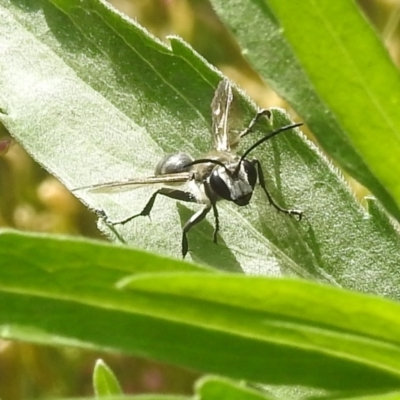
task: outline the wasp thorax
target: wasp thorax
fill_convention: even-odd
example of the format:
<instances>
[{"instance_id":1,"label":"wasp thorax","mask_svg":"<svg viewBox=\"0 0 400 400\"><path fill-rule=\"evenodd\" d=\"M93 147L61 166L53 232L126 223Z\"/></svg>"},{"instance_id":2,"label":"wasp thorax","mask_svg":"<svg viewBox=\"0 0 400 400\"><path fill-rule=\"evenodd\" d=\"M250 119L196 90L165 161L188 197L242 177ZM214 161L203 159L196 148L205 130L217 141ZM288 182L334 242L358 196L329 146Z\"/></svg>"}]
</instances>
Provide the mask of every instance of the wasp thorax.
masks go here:
<instances>
[{"instance_id":1,"label":"wasp thorax","mask_svg":"<svg viewBox=\"0 0 400 400\"><path fill-rule=\"evenodd\" d=\"M216 167L210 177L210 186L217 195L226 200L231 201L238 205L243 206L248 204L251 198L257 178L257 173L253 164L247 160L243 160L239 163L237 163L224 167Z\"/></svg>"}]
</instances>

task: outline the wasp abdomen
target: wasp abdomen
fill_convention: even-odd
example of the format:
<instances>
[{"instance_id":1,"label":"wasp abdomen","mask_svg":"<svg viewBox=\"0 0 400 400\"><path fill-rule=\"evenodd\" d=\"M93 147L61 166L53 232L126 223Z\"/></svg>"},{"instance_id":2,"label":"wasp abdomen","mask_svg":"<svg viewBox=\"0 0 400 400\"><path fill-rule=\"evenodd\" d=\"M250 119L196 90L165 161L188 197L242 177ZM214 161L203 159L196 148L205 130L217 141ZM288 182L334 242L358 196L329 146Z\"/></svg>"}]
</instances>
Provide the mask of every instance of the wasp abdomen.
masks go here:
<instances>
[{"instance_id":1,"label":"wasp abdomen","mask_svg":"<svg viewBox=\"0 0 400 400\"><path fill-rule=\"evenodd\" d=\"M157 165L155 171L155 175L175 174L173 173L188 172L191 168L191 166L186 166L195 160L192 157L184 153L177 153L175 154L170 154L163 158Z\"/></svg>"}]
</instances>

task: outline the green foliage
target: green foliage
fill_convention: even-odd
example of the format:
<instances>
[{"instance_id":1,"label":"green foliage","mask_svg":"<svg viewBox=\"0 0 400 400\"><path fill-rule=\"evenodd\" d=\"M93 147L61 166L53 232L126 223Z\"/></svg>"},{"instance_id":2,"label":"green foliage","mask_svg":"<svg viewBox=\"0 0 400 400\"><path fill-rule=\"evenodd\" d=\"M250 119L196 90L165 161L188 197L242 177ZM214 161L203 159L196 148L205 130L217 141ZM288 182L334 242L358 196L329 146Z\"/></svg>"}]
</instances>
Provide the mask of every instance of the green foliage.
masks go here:
<instances>
[{"instance_id":1,"label":"green foliage","mask_svg":"<svg viewBox=\"0 0 400 400\"><path fill-rule=\"evenodd\" d=\"M309 0L293 5L281 0L249 1L234 0L227 3L222 0L212 0L219 14L232 29L250 61L281 95L285 97L307 123L319 142L340 165L371 190L374 194L396 218L400 220L400 187L398 183L398 156L400 152L399 135L400 117L398 111L400 85L399 74L374 31L361 14L353 1L320 2ZM258 29L249 29L249 22Z\"/></svg>"},{"instance_id":2,"label":"green foliage","mask_svg":"<svg viewBox=\"0 0 400 400\"><path fill-rule=\"evenodd\" d=\"M276 397L250 389L244 384L238 384L238 383L214 377L206 377L198 382L197 387L197 393L200 398L206 400L226 400L230 399L245 400L272 400Z\"/></svg>"},{"instance_id":3,"label":"green foliage","mask_svg":"<svg viewBox=\"0 0 400 400\"><path fill-rule=\"evenodd\" d=\"M112 396L123 395L122 391L117 378L109 367L105 364L103 360L98 360L96 363L93 374L93 383L95 395L99 398L104 397Z\"/></svg>"},{"instance_id":4,"label":"green foliage","mask_svg":"<svg viewBox=\"0 0 400 400\"><path fill-rule=\"evenodd\" d=\"M276 276L287 275L305 277L399 300L399 239L397 227L376 200L368 199L368 212L353 197L336 168L300 133L288 132L257 151L273 196L283 205L302 209L306 217L301 223L268 209L264 195L257 192L251 206L243 210L229 204L220 204L221 233L218 247L212 243L212 219L204 222L189 233L191 259L216 268L212 269L128 248L88 241L4 232L0 235L0 302L9 306L0 308L0 333L4 338L123 351L234 378L278 385L298 385L334 390L386 391L400 388L399 305L388 300L297 280L241 276L227 271ZM198 157L210 148L210 102L221 75L179 38L171 38L171 48L159 42L138 25L119 14L102 0L0 0L0 112L0 119L27 150L72 190L92 184L149 175L163 154L181 150ZM270 0L270 10L264 2L231 1L217 9L237 33L254 64L288 98L336 160L369 187L393 215L398 217L399 198L395 159L398 151L394 126L399 126L396 106L397 75L369 27L346 0L321 4L308 1L296 5L296 13L287 2ZM111 237L144 249L175 256L180 254L181 225L196 207L167 200L156 202L151 221L143 217L112 229L103 222L100 227ZM152 191L142 188L132 193L96 194L83 190L75 192L91 208L104 210L111 219L122 219L141 210ZM252 398L269 398L227 381L210 381L197 389L201 398ZM243 144L244 148L259 134L291 122L282 110L274 109L272 119L259 125L259 132ZM241 107L244 126L253 116L257 107L237 88L234 93ZM367 65L372 57L378 78L372 79ZM351 40L344 36L349 25Z\"/></svg>"},{"instance_id":5,"label":"green foliage","mask_svg":"<svg viewBox=\"0 0 400 400\"><path fill-rule=\"evenodd\" d=\"M1 235L0 280L0 301L10 306L1 309L2 335L9 338L112 349L145 356L227 376L272 384L296 384L336 390L394 388L400 385L399 305L381 298L363 295L299 280L243 276L206 270L180 262L133 250L116 247L107 244L41 236L30 236L6 232ZM79 251L86 246L89 251Z\"/></svg>"},{"instance_id":6,"label":"green foliage","mask_svg":"<svg viewBox=\"0 0 400 400\"><path fill-rule=\"evenodd\" d=\"M65 2L59 0L54 3L68 14L64 14L47 2L12 2L4 9L10 17L2 28L6 51L3 57L2 91L6 96L2 119L10 131L33 156L72 190L90 184L152 175L155 165L163 154L180 150L198 157L210 148L210 104L216 84L221 78L216 71L178 39L172 39L172 50L158 42L138 26L112 11L101 1ZM382 212L368 214L356 201L337 172L310 142L292 132L287 132L259 150L257 154L265 169L269 188L277 201L286 206L303 210L305 217L301 223L284 215L279 215L268 205L263 193L257 192L250 206L243 209L231 204L219 204L221 228L218 247L212 243L213 219L209 219L193 229L189 234L190 254L193 260L224 270L269 275L287 274L318 279L350 288L399 298L399 266L398 235L387 216ZM138 218L128 224L111 229L104 223L100 226L108 235L138 247L176 256L180 254L181 224L188 219L192 210L199 207L160 199L156 202L150 222L147 218ZM119 220L141 211L153 191L150 187L111 195L79 191L75 193L92 208L104 210L111 219ZM253 117L256 108L241 92L235 95L242 103L244 124ZM291 122L283 112L274 109L272 126L260 124L260 130L275 128ZM32 12L37 6L43 12Z\"/></svg>"}]
</instances>

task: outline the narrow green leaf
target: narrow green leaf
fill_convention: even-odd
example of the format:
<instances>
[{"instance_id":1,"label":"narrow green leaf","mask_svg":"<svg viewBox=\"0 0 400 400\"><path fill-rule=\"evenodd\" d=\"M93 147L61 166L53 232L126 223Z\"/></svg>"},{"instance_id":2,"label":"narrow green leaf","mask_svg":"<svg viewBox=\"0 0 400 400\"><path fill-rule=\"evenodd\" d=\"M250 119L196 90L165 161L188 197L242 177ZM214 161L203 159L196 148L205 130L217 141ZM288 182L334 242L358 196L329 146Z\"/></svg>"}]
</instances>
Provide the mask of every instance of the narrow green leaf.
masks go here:
<instances>
[{"instance_id":1,"label":"narrow green leaf","mask_svg":"<svg viewBox=\"0 0 400 400\"><path fill-rule=\"evenodd\" d=\"M177 395L173 395L151 394L140 394L138 395L127 395L123 396L119 395L120 396L113 395L107 397L107 400L193 400L192 397ZM77 398L70 398L56 399L59 400L94 400L94 397L81 397Z\"/></svg>"},{"instance_id":2,"label":"narrow green leaf","mask_svg":"<svg viewBox=\"0 0 400 400\"><path fill-rule=\"evenodd\" d=\"M151 394L142 394L144 395L139 395L126 397L122 398L115 398L115 399L116 400L130 400L128 399L137 400L193 400L193 398L188 396L178 395L171 395ZM109 400L114 400L114 399L108 399Z\"/></svg>"},{"instance_id":3,"label":"narrow green leaf","mask_svg":"<svg viewBox=\"0 0 400 400\"><path fill-rule=\"evenodd\" d=\"M42 276L44 284L48 284L45 277L54 277L53 285L56 285L56 278L61 281L68 280L70 285L90 286L92 277L96 275L96 286L107 287L114 284L125 276L144 273L187 272L201 272L208 273L213 271L210 269L181 261L155 255L125 247L87 239L80 239L63 236L56 236L48 234L29 234L16 231L1 229L0 234L0 258L3 265L9 265L10 279L14 279L14 274L19 270L27 280L34 276ZM88 273L87 279L82 276L82 269ZM79 279L75 279L74 270L79 274ZM68 274L64 275L64 268L68 268ZM44 289L50 288L44 285ZM58 252L62 248L62 253ZM5 274L2 279L6 279Z\"/></svg>"},{"instance_id":4,"label":"narrow green leaf","mask_svg":"<svg viewBox=\"0 0 400 400\"><path fill-rule=\"evenodd\" d=\"M184 151L196 157L210 149L210 104L220 75L179 39L172 39L170 48L154 39L139 26L112 10L108 2L97 0L54 0L54 4L44 0L0 0L0 67L0 117L10 131L36 159L72 189L92 184L152 175L155 166L165 153ZM212 243L214 221L211 217L194 228L189 235L190 257L194 260L224 270L278 276L282 274L296 275L325 281L362 291L377 293L400 299L400 257L398 233L394 227L382 230L380 220L368 214L356 201L337 172L307 140L293 132L287 132L254 153L263 165L269 190L275 199L284 206L301 209L305 214L302 222L275 213L258 187L248 208L220 202L219 207L221 229L217 246ZM181 228L199 205L181 204L169 199L157 199L150 220L138 217L129 224L112 229L103 222L100 227L111 237L139 247L179 257L181 252ZM142 210L153 191L147 188L111 195L78 191L74 192L93 209L101 209L112 219L123 219ZM290 119L279 110L273 110L273 121L264 121L257 132L243 143L242 150L265 132L289 123ZM235 97L240 103L244 127L253 117L256 109L244 94L235 89Z\"/></svg>"},{"instance_id":5,"label":"narrow green leaf","mask_svg":"<svg viewBox=\"0 0 400 400\"><path fill-rule=\"evenodd\" d=\"M106 397L116 395L122 395L123 393L119 383L116 377L111 369L107 365L102 359L96 361L96 363L93 374L93 385L95 394L97 398L102 397Z\"/></svg>"},{"instance_id":6,"label":"narrow green leaf","mask_svg":"<svg viewBox=\"0 0 400 400\"><path fill-rule=\"evenodd\" d=\"M396 400L400 399L400 392L386 392L386 391L382 393L377 393L358 395L339 395L331 398L335 400Z\"/></svg>"},{"instance_id":7,"label":"narrow green leaf","mask_svg":"<svg viewBox=\"0 0 400 400\"><path fill-rule=\"evenodd\" d=\"M400 220L400 192L398 162L400 151L400 117L398 112L400 85L399 74L377 36L358 10L355 2L344 0L327 1L307 0L300 3L280 0L245 1L241 0L224 1L211 0L218 13L233 31L248 58L278 92L285 97L307 123L325 149L348 171L375 194L389 211Z\"/></svg>"},{"instance_id":8,"label":"narrow green leaf","mask_svg":"<svg viewBox=\"0 0 400 400\"><path fill-rule=\"evenodd\" d=\"M213 377L205 377L198 382L196 386L199 399L204 400L228 400L232 399L239 400L273 400L277 397L263 393L263 394L254 390L249 388L247 384L243 383L242 384L224 379Z\"/></svg>"},{"instance_id":9,"label":"narrow green leaf","mask_svg":"<svg viewBox=\"0 0 400 400\"><path fill-rule=\"evenodd\" d=\"M277 346L282 345L292 350L292 355L285 360L285 356L277 357L274 371L278 374L287 362L291 377L304 367L309 371L320 368L318 375L321 380L324 371L331 371L332 366L318 366L320 356L340 357L343 363L362 362L364 367L382 368L397 374L400 351L398 334L400 327L398 318L400 306L377 297L370 297L333 288L298 281L265 279L250 277L211 275L202 277L196 274L179 275L172 274L168 276L148 277L142 276L130 278L121 284L124 288L128 288L136 295L151 294L152 298L160 297L155 307L149 307L148 311L176 321L187 322L195 318L197 324L217 330L225 330L231 334L249 338L271 341ZM273 352L270 350L268 360L271 368L274 361ZM296 355L296 350L310 352L307 356ZM176 306L170 314L171 304L180 304L179 315ZM343 376L339 379L342 385L348 379ZM236 358L230 352L226 357Z\"/></svg>"},{"instance_id":10,"label":"narrow green leaf","mask_svg":"<svg viewBox=\"0 0 400 400\"><path fill-rule=\"evenodd\" d=\"M36 246L27 247L18 235L2 234L0 238L0 302L8 307L0 307L0 336L6 339L19 339L51 344L63 344L121 351L181 365L205 372L220 374L230 378L243 379L269 384L298 385L337 390L353 389L378 390L400 387L400 340L399 305L384 299L343 291L335 288L293 280L271 279L232 274L188 272L160 274L158 267L150 266L147 273L135 251L130 251L123 264L121 257L113 268L100 262L89 264L80 248L81 241L40 237L31 240ZM145 255L156 264L164 261L159 257ZM164 259L165 265L173 261Z\"/></svg>"}]
</instances>

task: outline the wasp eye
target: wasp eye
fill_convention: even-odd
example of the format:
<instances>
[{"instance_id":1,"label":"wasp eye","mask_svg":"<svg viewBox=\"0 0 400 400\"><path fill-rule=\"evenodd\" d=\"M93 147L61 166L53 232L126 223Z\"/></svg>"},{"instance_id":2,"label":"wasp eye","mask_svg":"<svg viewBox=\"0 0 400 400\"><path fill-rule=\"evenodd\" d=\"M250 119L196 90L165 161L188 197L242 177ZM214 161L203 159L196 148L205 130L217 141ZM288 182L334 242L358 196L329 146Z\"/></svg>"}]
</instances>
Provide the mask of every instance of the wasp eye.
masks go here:
<instances>
[{"instance_id":1,"label":"wasp eye","mask_svg":"<svg viewBox=\"0 0 400 400\"><path fill-rule=\"evenodd\" d=\"M218 169L217 169L215 170L214 170L210 178L210 185L214 192L220 197L226 200L231 200L231 192L227 185L225 181L221 176Z\"/></svg>"},{"instance_id":2,"label":"wasp eye","mask_svg":"<svg viewBox=\"0 0 400 400\"><path fill-rule=\"evenodd\" d=\"M248 181L252 188L254 188L257 181L257 172L254 165L249 161L245 159L242 162L243 167L245 172L247 176Z\"/></svg>"}]
</instances>

